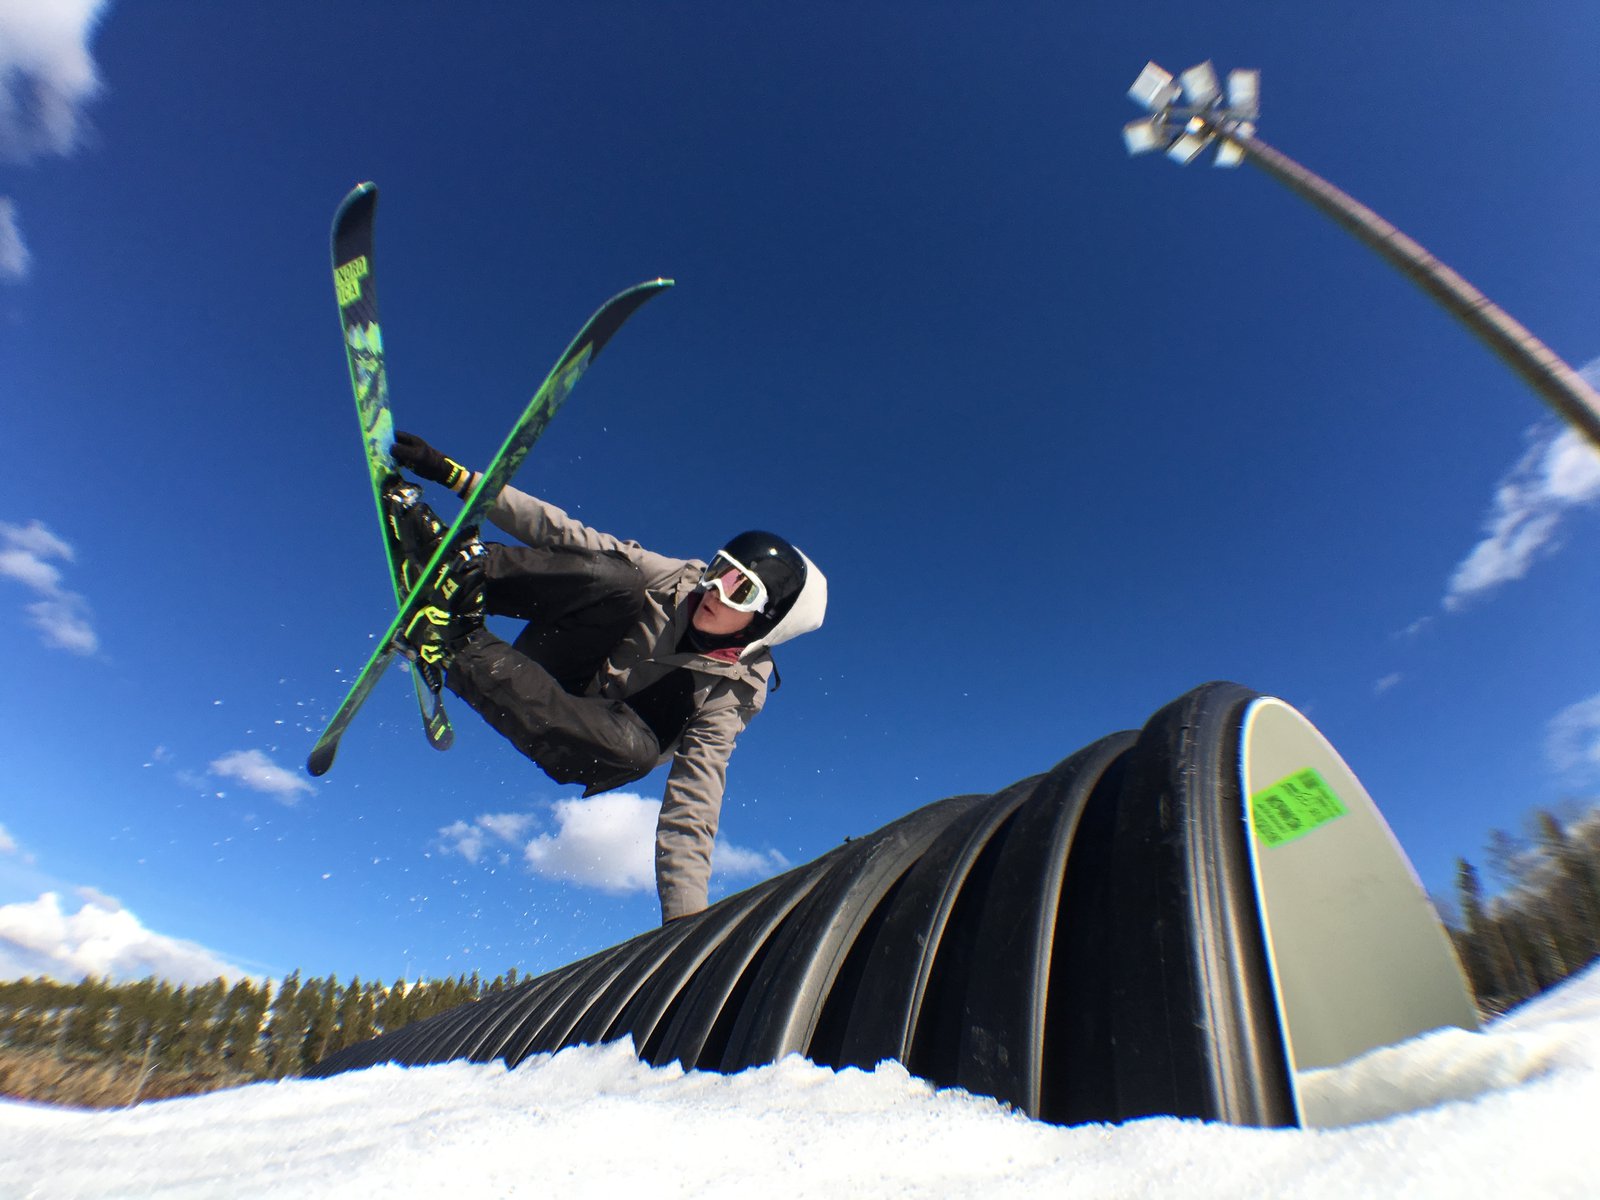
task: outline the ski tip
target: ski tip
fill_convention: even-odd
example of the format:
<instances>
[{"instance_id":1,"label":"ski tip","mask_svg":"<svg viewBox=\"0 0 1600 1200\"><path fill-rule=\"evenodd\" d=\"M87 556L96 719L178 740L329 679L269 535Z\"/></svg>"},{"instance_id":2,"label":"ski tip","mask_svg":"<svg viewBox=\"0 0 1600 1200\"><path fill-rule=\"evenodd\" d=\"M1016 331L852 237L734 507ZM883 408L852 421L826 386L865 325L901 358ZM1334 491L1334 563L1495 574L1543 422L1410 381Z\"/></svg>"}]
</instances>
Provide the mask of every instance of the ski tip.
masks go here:
<instances>
[{"instance_id":1,"label":"ski tip","mask_svg":"<svg viewBox=\"0 0 1600 1200\"><path fill-rule=\"evenodd\" d=\"M631 288L625 288L603 304L602 312L614 306L624 306L631 312L660 291L665 291L678 282L665 277L647 278L644 283L637 283Z\"/></svg>"},{"instance_id":2,"label":"ski tip","mask_svg":"<svg viewBox=\"0 0 1600 1200\"><path fill-rule=\"evenodd\" d=\"M597 358L609 340L634 312L654 297L673 285L674 281L662 278L632 286L608 300L590 319L584 329L569 347L557 368L564 366L584 350L588 351L590 364Z\"/></svg>"},{"instance_id":3,"label":"ski tip","mask_svg":"<svg viewBox=\"0 0 1600 1200\"><path fill-rule=\"evenodd\" d=\"M358 224L361 220L370 220L369 214L376 204L377 188L371 181L359 183L350 190L338 206L333 223L333 236L336 241L344 228Z\"/></svg>"}]
</instances>

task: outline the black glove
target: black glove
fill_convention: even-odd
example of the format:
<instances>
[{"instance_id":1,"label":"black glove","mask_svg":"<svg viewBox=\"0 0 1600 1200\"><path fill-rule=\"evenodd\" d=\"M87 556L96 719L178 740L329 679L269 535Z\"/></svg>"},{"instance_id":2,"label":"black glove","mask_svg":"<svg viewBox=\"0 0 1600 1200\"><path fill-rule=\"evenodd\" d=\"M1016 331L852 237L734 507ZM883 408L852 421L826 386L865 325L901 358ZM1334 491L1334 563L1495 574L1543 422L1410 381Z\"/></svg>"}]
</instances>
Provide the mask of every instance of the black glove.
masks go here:
<instances>
[{"instance_id":1,"label":"black glove","mask_svg":"<svg viewBox=\"0 0 1600 1200\"><path fill-rule=\"evenodd\" d=\"M424 480L439 483L458 493L471 477L471 471L444 455L417 435L397 430L391 454L396 464L409 470Z\"/></svg>"}]
</instances>

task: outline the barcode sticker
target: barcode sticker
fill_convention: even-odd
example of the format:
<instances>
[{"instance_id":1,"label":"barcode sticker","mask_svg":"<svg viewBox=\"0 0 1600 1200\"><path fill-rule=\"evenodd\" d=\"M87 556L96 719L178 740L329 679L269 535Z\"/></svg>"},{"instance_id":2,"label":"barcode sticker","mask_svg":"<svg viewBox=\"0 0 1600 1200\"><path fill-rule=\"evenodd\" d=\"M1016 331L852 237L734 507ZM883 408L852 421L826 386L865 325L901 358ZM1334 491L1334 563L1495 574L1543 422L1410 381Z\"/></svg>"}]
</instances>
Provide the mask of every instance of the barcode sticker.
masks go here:
<instances>
[{"instance_id":1,"label":"barcode sticker","mask_svg":"<svg viewBox=\"0 0 1600 1200\"><path fill-rule=\"evenodd\" d=\"M1315 769L1308 768L1287 777L1251 796L1251 811L1255 832L1266 846L1275 847L1294 840L1345 814L1347 809L1337 795Z\"/></svg>"}]
</instances>

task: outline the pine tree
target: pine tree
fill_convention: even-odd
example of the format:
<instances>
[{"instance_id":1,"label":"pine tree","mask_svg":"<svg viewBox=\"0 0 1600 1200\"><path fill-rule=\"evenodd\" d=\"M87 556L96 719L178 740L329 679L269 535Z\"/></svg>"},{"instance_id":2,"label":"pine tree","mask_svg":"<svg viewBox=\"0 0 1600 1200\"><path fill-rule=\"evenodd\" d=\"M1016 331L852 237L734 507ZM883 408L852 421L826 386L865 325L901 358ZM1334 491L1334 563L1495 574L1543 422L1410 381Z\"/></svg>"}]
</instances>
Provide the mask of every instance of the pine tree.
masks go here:
<instances>
[{"instance_id":1,"label":"pine tree","mask_svg":"<svg viewBox=\"0 0 1600 1200\"><path fill-rule=\"evenodd\" d=\"M330 1054L363 1038L359 1031L361 1024L361 1004L364 992L359 977L352 977L350 984L344 988L339 998L335 1020L335 1026L324 1047L323 1055Z\"/></svg>"},{"instance_id":2,"label":"pine tree","mask_svg":"<svg viewBox=\"0 0 1600 1200\"><path fill-rule=\"evenodd\" d=\"M157 992L158 1014L155 1032L158 1060L163 1067L175 1070L183 1070L190 1047L185 1036L185 1025L189 1004L187 988L183 986L173 987L163 985Z\"/></svg>"},{"instance_id":3,"label":"pine tree","mask_svg":"<svg viewBox=\"0 0 1600 1200\"><path fill-rule=\"evenodd\" d=\"M1570 972L1585 966L1600 949L1600 898L1595 892L1581 852L1554 813L1544 809L1537 814L1539 841L1548 865L1547 892L1552 932Z\"/></svg>"},{"instance_id":4,"label":"pine tree","mask_svg":"<svg viewBox=\"0 0 1600 1200\"><path fill-rule=\"evenodd\" d=\"M189 1050L189 1057L196 1068L203 1071L215 1071L221 1068L227 1029L227 1014L226 1004L228 992L225 982L220 977L191 990L186 1023L185 1040Z\"/></svg>"},{"instance_id":5,"label":"pine tree","mask_svg":"<svg viewBox=\"0 0 1600 1200\"><path fill-rule=\"evenodd\" d=\"M369 1039L376 1033L376 1011L380 989L377 984L369 983L362 988L356 1005L351 1023L346 1025L344 1031L345 1046Z\"/></svg>"},{"instance_id":6,"label":"pine tree","mask_svg":"<svg viewBox=\"0 0 1600 1200\"><path fill-rule=\"evenodd\" d=\"M1476 868L1464 858L1457 858L1456 883L1459 908L1468 946L1468 953L1463 964L1475 994L1485 998L1500 995L1504 984L1503 973L1490 950L1489 920L1484 908L1481 886Z\"/></svg>"},{"instance_id":7,"label":"pine tree","mask_svg":"<svg viewBox=\"0 0 1600 1200\"><path fill-rule=\"evenodd\" d=\"M297 969L284 979L271 1005L268 1030L267 1073L270 1078L279 1078L298 1073L306 1027L300 1022L299 1005L300 978Z\"/></svg>"},{"instance_id":8,"label":"pine tree","mask_svg":"<svg viewBox=\"0 0 1600 1200\"><path fill-rule=\"evenodd\" d=\"M150 1043L155 1021L154 997L157 993L158 983L152 976L123 987L117 1005L117 1026L112 1052L127 1059L142 1057Z\"/></svg>"},{"instance_id":9,"label":"pine tree","mask_svg":"<svg viewBox=\"0 0 1600 1200\"><path fill-rule=\"evenodd\" d=\"M1513 889L1524 883L1528 874L1531 862L1529 842L1526 838L1495 828L1490 832L1486 849L1489 873L1503 892Z\"/></svg>"},{"instance_id":10,"label":"pine tree","mask_svg":"<svg viewBox=\"0 0 1600 1200\"><path fill-rule=\"evenodd\" d=\"M262 1026L269 998L267 986L257 987L250 979L240 979L229 993L227 1009L228 1014L223 1042L225 1060L233 1070L255 1077L262 1071Z\"/></svg>"},{"instance_id":11,"label":"pine tree","mask_svg":"<svg viewBox=\"0 0 1600 1200\"><path fill-rule=\"evenodd\" d=\"M393 985L388 989L376 1011L376 1024L382 1032L391 1032L409 1023L410 1019L410 1009L407 997L408 987L404 979L397 979Z\"/></svg>"},{"instance_id":12,"label":"pine tree","mask_svg":"<svg viewBox=\"0 0 1600 1200\"><path fill-rule=\"evenodd\" d=\"M111 987L109 981L88 976L74 988L74 1005L72 1013L67 1022L65 1046L74 1053L95 1056L105 1053L107 1048L107 1029L112 1009Z\"/></svg>"},{"instance_id":13,"label":"pine tree","mask_svg":"<svg viewBox=\"0 0 1600 1200\"><path fill-rule=\"evenodd\" d=\"M1503 954L1505 980L1497 1005L1497 1010L1504 1010L1537 993L1541 988L1538 957L1534 939L1530 932L1525 913L1504 904L1490 922L1487 932L1497 950Z\"/></svg>"},{"instance_id":14,"label":"pine tree","mask_svg":"<svg viewBox=\"0 0 1600 1200\"><path fill-rule=\"evenodd\" d=\"M1572 967L1565 955L1551 919L1549 907L1543 896L1537 894L1526 898L1517 908L1519 930L1527 938L1530 947L1535 985L1530 994L1542 992L1568 976Z\"/></svg>"},{"instance_id":15,"label":"pine tree","mask_svg":"<svg viewBox=\"0 0 1600 1200\"><path fill-rule=\"evenodd\" d=\"M331 976L324 980L310 980L301 988L299 1009L306 1031L298 1069L303 1071L313 1066L325 1056L336 1031L338 988L335 978Z\"/></svg>"}]
</instances>

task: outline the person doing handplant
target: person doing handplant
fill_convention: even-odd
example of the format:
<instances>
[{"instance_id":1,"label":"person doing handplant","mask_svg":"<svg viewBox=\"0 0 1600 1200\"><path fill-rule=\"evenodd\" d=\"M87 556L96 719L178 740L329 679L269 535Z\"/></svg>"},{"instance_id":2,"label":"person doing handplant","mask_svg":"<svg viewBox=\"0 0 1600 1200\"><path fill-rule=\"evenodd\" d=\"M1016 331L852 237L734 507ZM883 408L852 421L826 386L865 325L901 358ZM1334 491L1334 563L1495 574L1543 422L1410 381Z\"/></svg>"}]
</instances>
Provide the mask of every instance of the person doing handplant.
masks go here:
<instances>
[{"instance_id":1,"label":"person doing handplant","mask_svg":"<svg viewBox=\"0 0 1600 1200\"><path fill-rule=\"evenodd\" d=\"M444 684L557 783L585 785L585 797L621 787L670 762L655 838L655 875L664 923L705 908L712 856L729 761L739 735L761 709L776 675L771 648L822 626L828 588L822 572L791 542L763 530L739 533L706 561L665 556L591 528L543 500L507 486L488 511L488 518L521 545L464 541L435 576L420 616L400 635L411 653L443 673ZM384 513L406 556L409 582L425 568L446 531L414 484L401 480L383 490ZM413 434L399 432L392 451L395 463L464 497L479 477ZM527 622L509 644L485 627L486 614Z\"/></svg>"}]
</instances>

